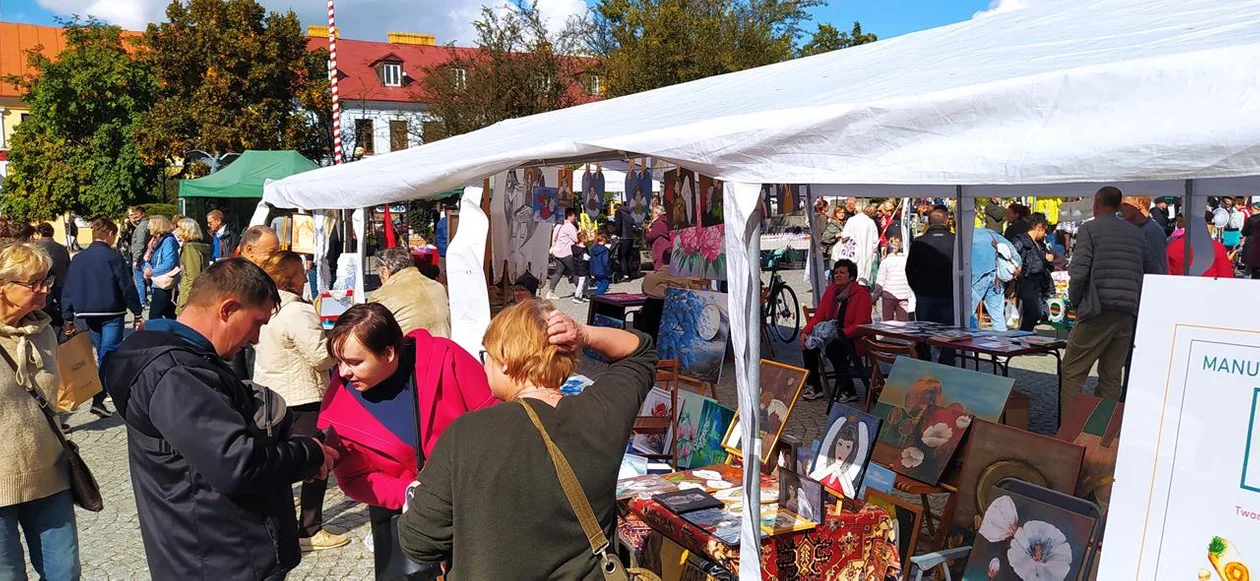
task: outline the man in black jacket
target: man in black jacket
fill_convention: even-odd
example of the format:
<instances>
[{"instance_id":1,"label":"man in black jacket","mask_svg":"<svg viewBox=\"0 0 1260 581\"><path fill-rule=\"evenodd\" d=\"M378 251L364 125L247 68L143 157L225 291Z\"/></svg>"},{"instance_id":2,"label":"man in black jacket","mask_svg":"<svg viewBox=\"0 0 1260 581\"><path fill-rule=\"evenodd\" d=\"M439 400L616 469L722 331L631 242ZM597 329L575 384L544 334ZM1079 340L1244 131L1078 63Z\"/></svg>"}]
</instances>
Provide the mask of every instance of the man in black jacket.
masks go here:
<instances>
[{"instance_id":1,"label":"man in black jacket","mask_svg":"<svg viewBox=\"0 0 1260 581\"><path fill-rule=\"evenodd\" d=\"M238 257L221 260L202 272L193 285L186 308L177 320L151 320L147 330L133 334L105 363L106 386L127 426L130 470L150 574L155 579L281 579L301 560L290 485L312 477L324 478L338 454L314 437L290 437L291 418L286 417L283 399L264 388L252 388L239 380L224 361L257 337L279 302L278 290L262 269Z\"/></svg>"},{"instance_id":2,"label":"man in black jacket","mask_svg":"<svg viewBox=\"0 0 1260 581\"><path fill-rule=\"evenodd\" d=\"M906 265L907 281L914 292L917 304L916 319L954 325L954 258L955 236L948 226L948 212L935 208L928 216L928 229L912 242ZM943 365L953 365L955 355L953 349L941 349L940 361ZM926 345L921 345L924 357L928 355Z\"/></svg>"},{"instance_id":3,"label":"man in black jacket","mask_svg":"<svg viewBox=\"0 0 1260 581\"><path fill-rule=\"evenodd\" d=\"M634 260L635 240L635 224L633 216L625 204L617 203L614 215L614 228L619 238L617 253L618 259L621 265L621 271L626 280L634 280L637 276L637 260Z\"/></svg>"}]
</instances>

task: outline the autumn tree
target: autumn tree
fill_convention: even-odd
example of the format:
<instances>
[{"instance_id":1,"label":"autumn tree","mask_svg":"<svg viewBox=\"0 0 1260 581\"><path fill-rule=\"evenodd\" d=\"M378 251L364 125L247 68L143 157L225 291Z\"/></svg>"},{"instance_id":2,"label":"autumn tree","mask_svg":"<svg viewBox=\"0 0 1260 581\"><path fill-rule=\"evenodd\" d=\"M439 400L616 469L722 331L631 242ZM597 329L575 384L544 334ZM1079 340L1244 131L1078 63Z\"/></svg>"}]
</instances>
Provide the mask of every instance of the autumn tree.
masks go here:
<instances>
[{"instance_id":1,"label":"autumn tree","mask_svg":"<svg viewBox=\"0 0 1260 581\"><path fill-rule=\"evenodd\" d=\"M16 127L10 143L10 172L2 191L4 211L17 219L42 220L67 212L83 215L121 216L125 206L144 198L152 189L160 174L160 166L147 161L136 151L135 134L144 113L157 98L157 84L145 65L130 58L119 28L92 20L75 20L64 22L65 50L58 55L46 56L38 47L28 53L33 75L3 79L22 88L22 100L30 106L30 118Z\"/></svg>"},{"instance_id":2,"label":"autumn tree","mask_svg":"<svg viewBox=\"0 0 1260 581\"><path fill-rule=\"evenodd\" d=\"M426 131L426 140L474 131L503 120L546 112L574 105L583 99L583 85L587 82L592 60L574 57L581 47L579 31L570 27L555 33L549 31L536 5L518 2L501 11L483 6L480 19L475 22L476 47L471 49L448 46L448 57L443 63L425 69L422 82L417 84L416 100L427 103L430 111L437 119Z\"/></svg>"},{"instance_id":3,"label":"autumn tree","mask_svg":"<svg viewBox=\"0 0 1260 581\"><path fill-rule=\"evenodd\" d=\"M872 33L863 33L860 21L854 21L850 32L841 32L830 24L820 23L809 41L802 46L798 52L798 56L809 56L869 43L877 41L877 36Z\"/></svg>"},{"instance_id":4,"label":"autumn tree","mask_svg":"<svg viewBox=\"0 0 1260 581\"><path fill-rule=\"evenodd\" d=\"M809 9L824 4L823 0L598 0L590 11L584 27L587 50L599 58L608 96L620 96L783 61L795 57L798 40L805 35L801 25L810 20Z\"/></svg>"},{"instance_id":5,"label":"autumn tree","mask_svg":"<svg viewBox=\"0 0 1260 581\"><path fill-rule=\"evenodd\" d=\"M141 139L142 152L151 157L169 160L179 159L187 150L198 149L214 154L243 151L247 149L295 149L318 159L325 150L317 121L299 105L310 84L322 76L306 74L312 63L301 25L294 12L269 12L256 0L172 0L166 11L167 21L149 25L143 37L140 59L155 72L160 84L160 98L150 112Z\"/></svg>"}]
</instances>

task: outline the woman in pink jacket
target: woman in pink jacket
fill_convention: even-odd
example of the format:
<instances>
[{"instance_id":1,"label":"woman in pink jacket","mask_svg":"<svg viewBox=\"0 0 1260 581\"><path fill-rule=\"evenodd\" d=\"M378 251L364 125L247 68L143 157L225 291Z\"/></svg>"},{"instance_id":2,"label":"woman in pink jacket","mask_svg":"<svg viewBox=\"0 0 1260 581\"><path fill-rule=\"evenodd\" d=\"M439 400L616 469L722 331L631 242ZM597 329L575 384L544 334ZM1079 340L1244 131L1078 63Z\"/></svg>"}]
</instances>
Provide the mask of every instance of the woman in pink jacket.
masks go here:
<instances>
[{"instance_id":1,"label":"woman in pink jacket","mask_svg":"<svg viewBox=\"0 0 1260 581\"><path fill-rule=\"evenodd\" d=\"M353 306L340 316L329 338L329 350L340 363L323 400L318 427L333 427L339 439L342 455L334 470L340 488L350 498L368 504L377 573L383 571L394 540L391 518L401 512L407 487L417 477L417 464L423 464L446 427L463 413L491 406L498 401L490 391L485 371L479 361L448 339L434 337L421 328L404 336L392 313L382 305L372 303Z\"/></svg>"}]
</instances>

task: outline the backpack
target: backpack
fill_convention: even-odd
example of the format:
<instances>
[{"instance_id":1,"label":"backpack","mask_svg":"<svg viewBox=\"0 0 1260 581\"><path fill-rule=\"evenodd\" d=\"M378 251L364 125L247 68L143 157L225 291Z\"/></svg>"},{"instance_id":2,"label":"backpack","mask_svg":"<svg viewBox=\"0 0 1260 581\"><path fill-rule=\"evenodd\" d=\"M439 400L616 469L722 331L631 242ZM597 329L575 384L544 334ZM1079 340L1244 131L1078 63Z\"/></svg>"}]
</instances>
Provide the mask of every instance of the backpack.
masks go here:
<instances>
[{"instance_id":1,"label":"backpack","mask_svg":"<svg viewBox=\"0 0 1260 581\"><path fill-rule=\"evenodd\" d=\"M1012 245L1008 243L1004 240L1000 241L996 235L992 235L991 243L995 251L995 256L996 276L999 281L1004 282L1010 282L1016 278L1016 274L1022 262L1016 255Z\"/></svg>"}]
</instances>

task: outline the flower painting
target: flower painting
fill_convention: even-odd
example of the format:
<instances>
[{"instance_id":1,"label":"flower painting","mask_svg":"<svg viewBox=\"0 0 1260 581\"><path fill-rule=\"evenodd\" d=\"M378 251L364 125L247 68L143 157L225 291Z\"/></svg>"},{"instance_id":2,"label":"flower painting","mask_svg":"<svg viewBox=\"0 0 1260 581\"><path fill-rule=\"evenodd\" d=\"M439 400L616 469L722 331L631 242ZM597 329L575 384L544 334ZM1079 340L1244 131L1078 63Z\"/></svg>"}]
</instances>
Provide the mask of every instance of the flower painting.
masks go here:
<instances>
[{"instance_id":1,"label":"flower painting","mask_svg":"<svg viewBox=\"0 0 1260 581\"><path fill-rule=\"evenodd\" d=\"M673 402L670 393L660 387L653 387L644 401L639 412L639 416L667 417L671 415ZM669 451L672 433L668 431L663 434L641 434L633 436L631 443L633 449L642 453L650 455L663 455Z\"/></svg>"},{"instance_id":2,"label":"flower painting","mask_svg":"<svg viewBox=\"0 0 1260 581\"><path fill-rule=\"evenodd\" d=\"M728 454L722 447L722 438L729 428L735 415L735 411L719 404L714 400L685 390L679 392L679 404L680 414L677 433L678 447L677 468L681 470L721 464L727 460ZM699 403L699 413L692 422L693 400ZM682 414L688 414L685 421Z\"/></svg>"},{"instance_id":3,"label":"flower painting","mask_svg":"<svg viewBox=\"0 0 1260 581\"><path fill-rule=\"evenodd\" d=\"M994 498L986 509L963 576L964 580L1043 581L1061 581L1078 579L1097 523L1092 517L1069 511L1016 493L995 487L990 495Z\"/></svg>"},{"instance_id":4,"label":"flower painting","mask_svg":"<svg viewBox=\"0 0 1260 581\"><path fill-rule=\"evenodd\" d=\"M729 319L726 293L670 288L667 292L657 342L658 353L662 359L678 359L682 375L703 381L718 383L729 337Z\"/></svg>"},{"instance_id":5,"label":"flower painting","mask_svg":"<svg viewBox=\"0 0 1260 581\"><path fill-rule=\"evenodd\" d=\"M945 366L906 357L898 357L872 414L883 421L875 451L875 458L898 473L929 484L936 484L954 457L958 447L975 417L996 422L1000 418L1014 384L1010 378Z\"/></svg>"},{"instance_id":6,"label":"flower painting","mask_svg":"<svg viewBox=\"0 0 1260 581\"><path fill-rule=\"evenodd\" d=\"M675 276L685 276L716 280L726 280L726 250L724 236L725 228L722 223L711 227L689 227L675 232L673 248L671 254L670 273Z\"/></svg>"}]
</instances>

